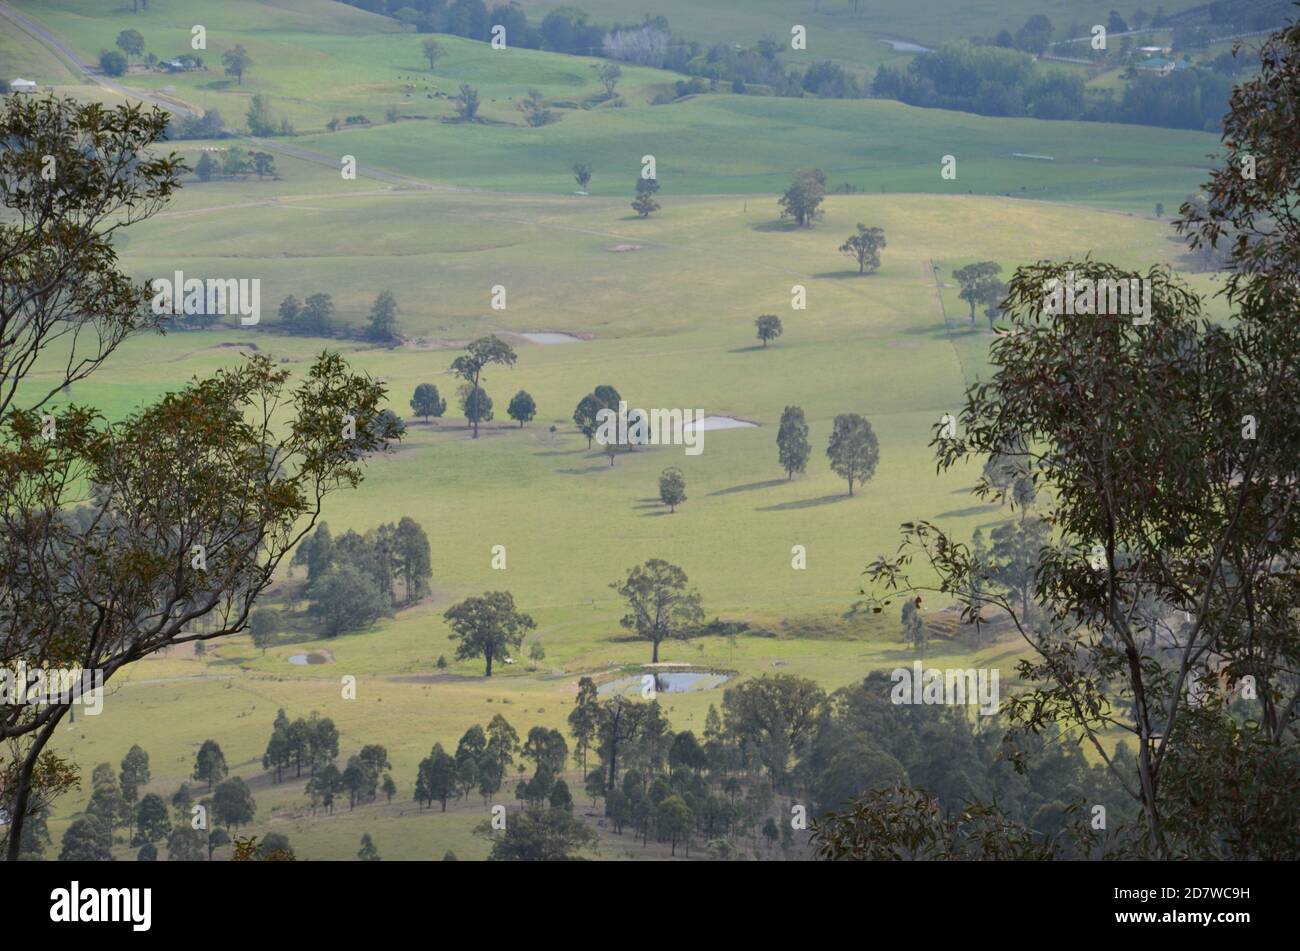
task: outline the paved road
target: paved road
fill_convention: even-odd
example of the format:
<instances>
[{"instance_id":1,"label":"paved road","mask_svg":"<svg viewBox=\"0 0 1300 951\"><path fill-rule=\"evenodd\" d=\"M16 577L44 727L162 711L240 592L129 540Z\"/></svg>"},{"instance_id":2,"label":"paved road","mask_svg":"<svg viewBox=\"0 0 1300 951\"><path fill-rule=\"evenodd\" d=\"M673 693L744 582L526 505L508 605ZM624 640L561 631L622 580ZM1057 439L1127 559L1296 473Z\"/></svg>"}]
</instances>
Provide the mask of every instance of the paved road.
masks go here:
<instances>
[{"instance_id":1,"label":"paved road","mask_svg":"<svg viewBox=\"0 0 1300 951\"><path fill-rule=\"evenodd\" d=\"M7 3L0 2L0 19L7 20L20 30L28 34L64 58L93 83L123 96L135 99L160 108L173 115L189 117L201 114L199 110L175 99L125 85L103 74L96 65L88 63L73 49L39 23L19 12ZM231 134L265 151L277 153L334 169L340 169L341 155L330 155L284 142L264 139L238 133ZM454 191L454 186L439 185L369 166L357 164L357 175L406 188Z\"/></svg>"}]
</instances>

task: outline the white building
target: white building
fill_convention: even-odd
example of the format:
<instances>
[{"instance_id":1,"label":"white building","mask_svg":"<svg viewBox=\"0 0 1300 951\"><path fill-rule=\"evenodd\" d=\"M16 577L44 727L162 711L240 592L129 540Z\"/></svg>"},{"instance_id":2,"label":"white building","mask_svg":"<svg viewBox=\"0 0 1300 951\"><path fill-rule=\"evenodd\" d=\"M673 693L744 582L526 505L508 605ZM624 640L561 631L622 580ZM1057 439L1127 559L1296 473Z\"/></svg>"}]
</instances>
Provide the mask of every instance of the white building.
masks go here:
<instances>
[{"instance_id":1,"label":"white building","mask_svg":"<svg viewBox=\"0 0 1300 951\"><path fill-rule=\"evenodd\" d=\"M16 78L9 83L10 90L14 93L35 93L38 89L38 83L20 78Z\"/></svg>"}]
</instances>

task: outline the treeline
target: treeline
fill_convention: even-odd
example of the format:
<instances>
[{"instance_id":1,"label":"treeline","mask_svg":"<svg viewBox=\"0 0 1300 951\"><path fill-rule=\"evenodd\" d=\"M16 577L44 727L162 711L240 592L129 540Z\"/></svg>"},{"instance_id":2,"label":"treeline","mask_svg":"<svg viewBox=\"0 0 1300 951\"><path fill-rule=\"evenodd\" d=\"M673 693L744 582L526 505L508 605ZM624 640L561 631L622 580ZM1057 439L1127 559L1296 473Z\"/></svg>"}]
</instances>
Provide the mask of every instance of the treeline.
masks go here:
<instances>
[{"instance_id":1,"label":"treeline","mask_svg":"<svg viewBox=\"0 0 1300 951\"><path fill-rule=\"evenodd\" d=\"M921 107L966 111L983 115L1128 123L1211 131L1218 129L1233 84L1230 77L1198 69L1181 70L1166 76L1136 74L1120 97L1108 91L1096 96L1087 95L1082 77L1057 70L1040 68L1028 53L992 46L977 46L961 40L917 56L904 68L881 65L872 83L871 94Z\"/></svg>"},{"instance_id":2,"label":"treeline","mask_svg":"<svg viewBox=\"0 0 1300 951\"><path fill-rule=\"evenodd\" d=\"M348 4L411 24L420 33L443 33L480 41L490 41L493 26L504 26L508 45L574 55L597 56L681 73L698 79L678 84L676 96L711 91L714 83L726 82L734 92L789 96L815 95L836 98L858 97L867 93L856 77L828 60L802 71L784 68L776 57L788 44L773 38L765 38L753 47L737 49L735 44L722 43L706 46L673 33L666 17L647 15L641 23L604 25L592 22L588 13L569 5L556 8L534 23L516 3L489 6L481 0L340 0Z\"/></svg>"},{"instance_id":3,"label":"treeline","mask_svg":"<svg viewBox=\"0 0 1300 951\"><path fill-rule=\"evenodd\" d=\"M331 294L319 291L300 300L293 294L283 299L278 308L279 322L277 328L282 333L307 336L333 336L339 332L336 322L336 309ZM392 291L384 290L377 296L367 317L367 325L358 334L361 338L380 343L393 343L401 340L398 317L399 309Z\"/></svg>"},{"instance_id":4,"label":"treeline","mask_svg":"<svg viewBox=\"0 0 1300 951\"><path fill-rule=\"evenodd\" d=\"M165 843L169 861L210 861L215 849L232 843L232 832L252 822L258 809L251 791L241 778L231 776L221 747L214 739L206 739L196 753L191 778L206 783L206 794L197 798L189 783L183 783L167 801L157 793L139 794L151 780L149 755L137 744L124 757L116 773L109 762L96 765L91 776L92 795L83 813L70 824L62 839L59 861L113 861L112 847L122 841L139 848L137 861L157 861L159 845ZM293 859L286 836L271 833L246 857L260 859ZM24 858L41 859L49 839L43 812L24 838ZM323 732L332 732L337 748L337 730L313 714L314 739L321 740Z\"/></svg>"},{"instance_id":5,"label":"treeline","mask_svg":"<svg viewBox=\"0 0 1300 951\"><path fill-rule=\"evenodd\" d=\"M329 636L365 629L382 617L390 616L398 607L411 604L427 593L432 571L429 539L421 526L408 516L398 522L384 524L363 534L349 530L335 539L325 521L296 548L291 566L306 566L307 580L300 593L310 602L308 613L321 619L324 632Z\"/></svg>"},{"instance_id":6,"label":"treeline","mask_svg":"<svg viewBox=\"0 0 1300 951\"><path fill-rule=\"evenodd\" d=\"M249 151L237 146L233 146L220 153L219 159L207 150L203 153L193 169L201 182L208 182L215 178L243 178L255 173L260 181L266 177L278 178L273 155L259 151Z\"/></svg>"},{"instance_id":7,"label":"treeline","mask_svg":"<svg viewBox=\"0 0 1300 951\"><path fill-rule=\"evenodd\" d=\"M584 677L569 721L589 796L602 800L616 831L688 847L701 839L716 858L734 857L746 837L795 851L793 807L803 805L809 818L840 808L866 790L915 786L928 790L946 807L955 809L968 800L997 798L1007 815L1045 836L1055 835L1069 818L1069 803L1119 800L1103 768L1089 765L1076 746L1029 737L1021 750L1009 747L1001 729L978 729L959 707L892 704L890 676L876 671L859 684L827 695L812 681L790 675L761 676L726 690L720 711L711 705L701 734L674 731L655 700L601 699L593 682ZM587 754L594 753L598 766L586 770ZM1010 764L1023 762L1023 773Z\"/></svg>"},{"instance_id":8,"label":"treeline","mask_svg":"<svg viewBox=\"0 0 1300 951\"><path fill-rule=\"evenodd\" d=\"M240 840L234 833L253 822L257 814L256 800L242 777L232 777L221 744L210 738L201 743L195 755L191 778L206 785L198 797L189 783L183 783L168 800L155 793L139 794L151 780L149 755L138 745L132 746L116 772L108 762L97 765L92 774L92 796L83 814L72 822L62 838L60 861L111 861L113 844L124 842L139 847L138 861L157 861L159 845L165 843L168 861L209 861L218 847L234 845L233 860L294 860L296 856L285 835L278 833ZM382 793L390 802L397 793L386 748L377 744L364 745L341 770L334 764L340 754L340 733L332 720L315 712L291 721L282 707L277 714L262 762L263 769L274 773L273 782L279 783L291 767L300 778L305 770L309 777L305 787L313 814L320 808L332 813L337 799L346 794L350 808L374 801ZM23 859L42 859L50 842L46 810L41 810L24 832ZM380 858L368 836L363 836L360 859Z\"/></svg>"}]
</instances>

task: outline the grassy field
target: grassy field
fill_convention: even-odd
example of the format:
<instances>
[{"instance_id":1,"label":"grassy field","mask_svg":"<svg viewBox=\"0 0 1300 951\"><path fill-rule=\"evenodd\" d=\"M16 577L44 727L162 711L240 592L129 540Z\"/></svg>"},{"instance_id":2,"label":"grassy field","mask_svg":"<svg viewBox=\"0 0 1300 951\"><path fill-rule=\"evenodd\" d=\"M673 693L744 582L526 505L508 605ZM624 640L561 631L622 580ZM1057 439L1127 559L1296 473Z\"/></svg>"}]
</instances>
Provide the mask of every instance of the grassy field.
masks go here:
<instances>
[{"instance_id":1,"label":"grassy field","mask_svg":"<svg viewBox=\"0 0 1300 951\"><path fill-rule=\"evenodd\" d=\"M967 494L977 468L936 476L929 441L940 415L958 410L964 387L987 370L988 325L971 326L950 273L969 261L1098 257L1133 269L1178 256L1168 223L1147 216L1159 200L1171 211L1203 176L1212 137L1164 130L982 118L878 102L825 102L706 96L664 107L628 99L627 107L572 110L547 128L409 121L291 140L325 156L342 155L428 183L421 189L342 179L328 164L277 154L280 179L188 183L163 215L131 229L119 246L126 269L141 279L171 273L260 278L264 325L136 338L70 397L115 417L255 350L298 370L325 346L343 349L352 365L386 381L392 408L404 417L417 383L455 393L448 367L460 344L481 334L563 331L583 342L543 347L514 336L519 362L486 377L500 417L473 441L453 408L435 425L412 420L400 449L372 462L360 490L331 498L325 516L335 533L413 516L433 542L433 595L365 633L318 641L304 617L286 611L277 644L263 654L237 636L196 657L186 651L148 659L114 680L104 716L78 719L56 741L86 772L139 742L152 755L153 791L169 796L189 774L198 744L213 737L258 798L257 834L282 830L305 859L351 859L368 831L385 858L483 857L488 845L470 833L487 814L477 798L442 814L418 813L410 798L418 759L501 711L522 735L535 724L562 728L579 679L648 662L649 644L626 639L612 582L650 556L679 563L702 593L707 616L750 622L754 634L668 643L662 658L726 670L739 679L782 670L833 689L909 661L895 614L846 618L868 560L896 546L898 522L930 517L963 536L1012 516ZM176 80L178 98L218 107L263 90L306 126L343 110L379 108L418 63L418 39L338 3L223 3L223 29L244 35L259 64L239 91L211 76ZM318 710L340 726L343 760L369 742L388 746L400 792L394 801L312 818L300 779L274 785L259 764L278 707L296 718ZM612 468L572 427L576 402L600 383L614 384L633 406L695 408L756 423L756 427L708 433L699 457L667 445L621 455ZM478 661L455 662L441 612L466 595L507 588L533 617L547 656L537 671L520 662L484 679ZM588 60L521 51L495 62L485 45L449 40L439 88L465 78L482 84L491 117L516 122L506 101L531 86L575 98L596 91ZM333 294L342 326L359 326L376 293L394 292L407 344L393 348L277 335L272 315L284 295ZM139 17L78 0L20 4L86 51L129 24L177 45L206 5L175 0ZM880 468L852 499L823 452L834 415L863 413L880 437ZM778 222L775 198L795 168L810 164L864 192L829 197L816 228L797 231ZM807 474L788 481L776 460L775 427L786 404L805 408L815 449ZM889 241L879 273L861 278L837 248L858 222L884 227ZM935 666L999 666L1009 679L1018 647L1007 640L977 652L940 638L925 658ZM643 221L627 207L641 155L657 155L663 210ZM699 729L722 690L659 696L675 729ZM656 477L670 464L686 472L688 500L674 515L657 502ZM522 430L504 418L504 406L519 388L536 397L538 417ZM89 796L89 785L61 801L51 828L56 840ZM576 196L566 168L580 158L597 166L591 196ZM766 312L781 316L785 335L763 350L752 322ZM602 858L643 854L630 837L603 836ZM625 84L642 95L667 75L629 69ZM758 3L749 28L767 31L778 5ZM289 656L328 651L329 664L294 667ZM941 155L958 156L958 181L939 179ZM174 144L188 161L224 142ZM507 309L489 308L490 288L507 287ZM807 310L790 309L794 284L807 287ZM358 699L341 699L342 676L357 677ZM300 579L285 575L270 596L272 606ZM492 546L506 546L507 569L491 568ZM792 569L792 546L807 548L807 570ZM938 603L926 607L937 629L951 629ZM1053 155L1052 162L1013 158L1015 152Z\"/></svg>"},{"instance_id":2,"label":"grassy field","mask_svg":"<svg viewBox=\"0 0 1300 951\"><path fill-rule=\"evenodd\" d=\"M663 657L755 675L776 670L810 676L830 690L909 659L892 616L844 621L867 560L893 547L899 520L928 516L963 534L1009 516L964 494L976 472L935 477L927 444L936 418L958 405L962 385L982 370L989 334L969 328L949 279L951 267L985 255L1013 265L1027 256L1102 254L1136 265L1161 253L1165 226L1144 219L1037 203L962 197L847 197L831 199L825 221L809 233L755 228L729 198L691 200L669 215L602 233L600 218L618 214L615 202L430 191L332 201L285 197L285 207L308 205L283 274L300 293L327 286L357 316L377 286L395 289L408 331L428 335L427 348L375 349L343 344L353 364L387 380L396 410L425 379L449 390L450 343L487 331L556 330L595 335L583 343L543 347L520 341L517 367L492 373L485 385L501 405L519 387L536 396L540 415L526 429L495 423L475 442L457 419L412 424L400 451L374 462L360 491L333 499L326 513L332 529L366 529L409 513L428 529L434 548L434 593L429 601L364 634L316 642L289 616L281 644L261 656L238 637L203 659L177 656L139 664L69 751L88 767L142 740L155 758L155 789L171 792L185 777L201 739L217 737L236 772L254 780L265 831L282 828L309 858L346 858L367 830L387 858L484 853L468 830L485 815L476 801L443 816L418 815L406 797L415 765L435 741L452 745L467 727L502 710L517 727L562 726L579 675L649 660L648 644L625 641L619 600L607 585L645 557L664 557L682 566L702 591L708 616L747 621L771 635L668 644ZM348 752L372 741L390 746L403 801L327 820L305 816L300 782L271 786L258 764L277 706L335 717ZM237 235L272 236L273 207L196 207L203 189L194 188L165 216L135 230L126 255L141 275L168 263L191 273L256 271L278 294L272 251ZM230 361L242 346L300 363L322 345L265 332L218 330L137 341L72 398L119 411ZM709 433L698 458L664 446L622 456L611 469L567 419L580 396L602 381L614 383L635 405L695 407L760 423L758 428ZM486 682L476 661L452 662L446 675L433 676L436 657L452 653L440 612L465 595L506 587L536 619L547 660L536 674L516 664ZM864 412L881 438L881 465L874 479L851 500L821 454L833 414ZM775 461L775 423L787 402L806 408L816 449L809 475L787 482ZM881 273L863 278L848 274L831 240L860 218L883 224L891 241ZM368 221L410 229L385 239L383 253L360 258L330 249L331 237ZM976 653L941 640L929 659L1012 670L1014 643ZM698 727L721 691L661 696L676 727ZM654 500L657 472L671 463L687 473L689 501L673 516ZM753 340L752 316L765 310L783 315L786 334L765 351ZM470 220L442 249L422 249L422 227L459 218ZM488 311L485 287L504 270L511 297L506 313ZM329 666L293 667L289 654L329 649ZM809 286L809 310L793 314L786 295L796 281ZM517 222L512 240L491 244L496 214ZM357 676L361 697L343 702L338 677ZM634 225L644 250L612 254ZM507 570L491 569L491 546L507 546ZM791 547L808 551L808 569L791 570ZM203 245L195 259L164 252Z\"/></svg>"}]
</instances>

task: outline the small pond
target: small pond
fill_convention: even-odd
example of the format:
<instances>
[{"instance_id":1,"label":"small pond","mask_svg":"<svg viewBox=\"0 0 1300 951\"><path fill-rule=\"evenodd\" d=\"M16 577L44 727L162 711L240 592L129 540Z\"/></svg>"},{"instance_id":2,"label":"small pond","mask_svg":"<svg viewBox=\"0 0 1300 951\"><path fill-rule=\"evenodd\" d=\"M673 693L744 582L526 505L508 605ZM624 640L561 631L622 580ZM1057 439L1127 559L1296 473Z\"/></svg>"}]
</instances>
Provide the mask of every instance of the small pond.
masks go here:
<instances>
[{"instance_id":1,"label":"small pond","mask_svg":"<svg viewBox=\"0 0 1300 951\"><path fill-rule=\"evenodd\" d=\"M707 431L740 428L757 428L757 424L750 422L726 416L705 416L698 424L688 425L684 428L691 430Z\"/></svg>"},{"instance_id":2,"label":"small pond","mask_svg":"<svg viewBox=\"0 0 1300 951\"><path fill-rule=\"evenodd\" d=\"M921 53L932 52L929 48L913 43L905 41L888 39L883 39L880 41L890 46L896 52Z\"/></svg>"},{"instance_id":3,"label":"small pond","mask_svg":"<svg viewBox=\"0 0 1300 951\"><path fill-rule=\"evenodd\" d=\"M323 664L328 662L328 658L322 654L314 653L300 653L289 656L288 661L290 664L302 666L308 665Z\"/></svg>"},{"instance_id":4,"label":"small pond","mask_svg":"<svg viewBox=\"0 0 1300 951\"><path fill-rule=\"evenodd\" d=\"M529 333L519 333L518 336L522 337L533 343L545 345L556 344L565 344L582 342L581 338L573 335L557 332L533 332Z\"/></svg>"},{"instance_id":5,"label":"small pond","mask_svg":"<svg viewBox=\"0 0 1300 951\"><path fill-rule=\"evenodd\" d=\"M637 696L641 694L645 677L655 676L656 692L679 693L714 689L730 679L730 674L707 671L687 671L652 673L648 671L644 673L622 678L598 686L598 695L611 695L620 694L630 696Z\"/></svg>"}]
</instances>

